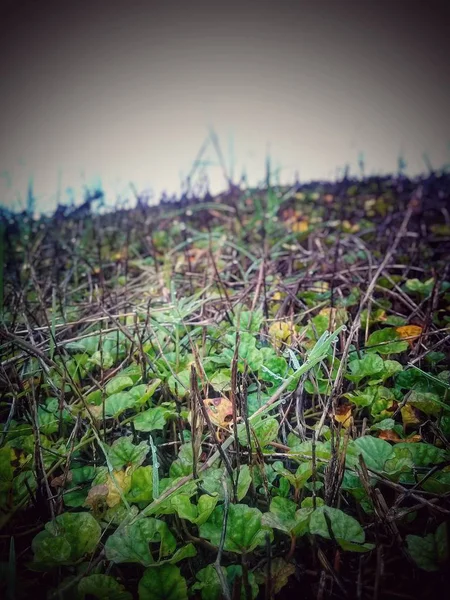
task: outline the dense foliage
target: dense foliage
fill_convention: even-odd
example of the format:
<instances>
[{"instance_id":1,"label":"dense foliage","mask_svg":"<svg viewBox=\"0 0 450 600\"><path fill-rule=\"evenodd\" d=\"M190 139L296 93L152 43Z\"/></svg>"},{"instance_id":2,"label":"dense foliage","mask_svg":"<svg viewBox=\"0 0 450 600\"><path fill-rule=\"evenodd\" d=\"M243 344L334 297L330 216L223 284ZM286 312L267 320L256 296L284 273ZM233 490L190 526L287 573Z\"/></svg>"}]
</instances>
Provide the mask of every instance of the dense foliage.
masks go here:
<instances>
[{"instance_id":1,"label":"dense foliage","mask_svg":"<svg viewBox=\"0 0 450 600\"><path fill-rule=\"evenodd\" d=\"M358 181L232 192L216 199L123 210L104 215L77 211L35 219L26 213L3 218L1 249L1 359L0 502L2 598L82 598L158 600L264 598L364 598L437 596L448 583L450 491L450 372L449 368L450 276L446 260L450 256L449 177L444 174L413 181L402 178L374 178Z\"/></svg>"}]
</instances>

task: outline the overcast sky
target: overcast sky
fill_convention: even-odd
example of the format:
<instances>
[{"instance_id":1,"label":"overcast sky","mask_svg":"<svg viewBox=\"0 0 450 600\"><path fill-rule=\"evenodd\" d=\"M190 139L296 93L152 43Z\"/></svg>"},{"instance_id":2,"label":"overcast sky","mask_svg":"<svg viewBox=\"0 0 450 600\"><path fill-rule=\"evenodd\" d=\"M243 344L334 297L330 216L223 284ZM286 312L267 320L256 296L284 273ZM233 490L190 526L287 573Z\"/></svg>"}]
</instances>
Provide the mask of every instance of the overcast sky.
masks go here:
<instances>
[{"instance_id":1,"label":"overcast sky","mask_svg":"<svg viewBox=\"0 0 450 600\"><path fill-rule=\"evenodd\" d=\"M350 163L356 169L359 152L364 152L368 171L394 171L399 153L403 152L412 173L424 170L423 153L427 153L436 168L450 161L450 39L448 35L450 11L446 2L342 0L226 2L102 0L62 2L3 0L0 21L0 203L11 206L18 193L24 194L28 178L33 175L40 209L54 208L59 175L62 190L101 178L110 195L123 189L131 179L140 188L179 190L180 178L186 175L211 125L218 131L227 163L232 163L232 145L236 175L245 167L251 182L263 176L267 148L285 180L291 180L297 169L302 179L336 177L336 169ZM221 188L224 182L219 167L209 168L213 188ZM216 159L211 151L206 158Z\"/></svg>"}]
</instances>

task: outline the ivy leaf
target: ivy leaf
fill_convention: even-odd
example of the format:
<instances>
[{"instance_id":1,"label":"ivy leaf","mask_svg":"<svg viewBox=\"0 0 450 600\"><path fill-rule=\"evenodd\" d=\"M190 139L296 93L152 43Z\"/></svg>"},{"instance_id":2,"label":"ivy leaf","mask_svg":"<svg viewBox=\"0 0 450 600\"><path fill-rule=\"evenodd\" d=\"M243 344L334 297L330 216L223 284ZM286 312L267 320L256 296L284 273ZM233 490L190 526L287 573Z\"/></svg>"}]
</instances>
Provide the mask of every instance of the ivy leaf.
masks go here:
<instances>
[{"instance_id":1,"label":"ivy leaf","mask_svg":"<svg viewBox=\"0 0 450 600\"><path fill-rule=\"evenodd\" d=\"M78 513L63 513L45 525L45 529L34 537L32 544L35 565L38 569L76 562L84 556L91 553L95 550L100 539L101 531L100 526L92 515L86 512Z\"/></svg>"},{"instance_id":2,"label":"ivy leaf","mask_svg":"<svg viewBox=\"0 0 450 600\"><path fill-rule=\"evenodd\" d=\"M118 530L107 539L105 546L106 558L116 563L139 563L147 567L159 562L162 558L173 554L176 548L176 541L165 522L151 517L147 517L139 520ZM158 544L158 548L156 561L152 553L150 544Z\"/></svg>"},{"instance_id":3,"label":"ivy leaf","mask_svg":"<svg viewBox=\"0 0 450 600\"><path fill-rule=\"evenodd\" d=\"M187 600L188 598L186 581L182 576L178 567L169 564L165 564L156 569L147 569L138 584L138 590L139 600Z\"/></svg>"},{"instance_id":4,"label":"ivy leaf","mask_svg":"<svg viewBox=\"0 0 450 600\"><path fill-rule=\"evenodd\" d=\"M366 352L376 352L380 354L387 354L400 353L408 349L408 342L401 339L400 335L395 328L385 328L374 332L368 338L366 345Z\"/></svg>"},{"instance_id":5,"label":"ivy leaf","mask_svg":"<svg viewBox=\"0 0 450 600\"><path fill-rule=\"evenodd\" d=\"M368 435L353 440L352 446L356 447L358 454L362 454L366 465L370 469L377 472L380 472L384 470L384 466L386 462L391 456L393 450L391 445L387 442L381 439Z\"/></svg>"},{"instance_id":6,"label":"ivy leaf","mask_svg":"<svg viewBox=\"0 0 450 600\"><path fill-rule=\"evenodd\" d=\"M129 387L132 387L134 383L130 376L118 375L113 378L109 380L105 387L106 394L109 396L120 392Z\"/></svg>"},{"instance_id":7,"label":"ivy leaf","mask_svg":"<svg viewBox=\"0 0 450 600\"><path fill-rule=\"evenodd\" d=\"M137 467L143 463L149 450L148 442L142 441L137 445L133 445L131 437L120 437L113 443L108 452L109 459L113 468L117 470L130 466Z\"/></svg>"},{"instance_id":8,"label":"ivy leaf","mask_svg":"<svg viewBox=\"0 0 450 600\"><path fill-rule=\"evenodd\" d=\"M293 334L292 328L290 324L284 321L274 321L269 328L268 332L269 338L274 345L278 348L285 346L285 344L289 344Z\"/></svg>"},{"instance_id":9,"label":"ivy leaf","mask_svg":"<svg viewBox=\"0 0 450 600\"><path fill-rule=\"evenodd\" d=\"M243 504L230 504L224 548L227 551L239 553L247 553L253 551L257 546L264 545L266 533L272 534L272 530L262 524L262 514L258 509L249 507ZM207 522L200 526L200 535L218 547L219 545L222 532L223 520L223 504L216 508Z\"/></svg>"},{"instance_id":10,"label":"ivy leaf","mask_svg":"<svg viewBox=\"0 0 450 600\"><path fill-rule=\"evenodd\" d=\"M439 526L434 534L430 533L424 537L413 535L407 535L406 540L408 551L417 566L426 571L437 571L448 562L449 554L447 524L444 522Z\"/></svg>"},{"instance_id":11,"label":"ivy leaf","mask_svg":"<svg viewBox=\"0 0 450 600\"><path fill-rule=\"evenodd\" d=\"M140 413L134 418L133 422L136 430L143 432L149 432L155 430L160 430L164 429L165 424L166 420L167 409L160 406L152 408Z\"/></svg>"},{"instance_id":12,"label":"ivy leaf","mask_svg":"<svg viewBox=\"0 0 450 600\"><path fill-rule=\"evenodd\" d=\"M101 600L132 600L132 594L125 590L124 586L122 585L111 576L102 574L94 574L82 578L78 585L78 590L81 600L84 600L86 596L92 597Z\"/></svg>"}]
</instances>

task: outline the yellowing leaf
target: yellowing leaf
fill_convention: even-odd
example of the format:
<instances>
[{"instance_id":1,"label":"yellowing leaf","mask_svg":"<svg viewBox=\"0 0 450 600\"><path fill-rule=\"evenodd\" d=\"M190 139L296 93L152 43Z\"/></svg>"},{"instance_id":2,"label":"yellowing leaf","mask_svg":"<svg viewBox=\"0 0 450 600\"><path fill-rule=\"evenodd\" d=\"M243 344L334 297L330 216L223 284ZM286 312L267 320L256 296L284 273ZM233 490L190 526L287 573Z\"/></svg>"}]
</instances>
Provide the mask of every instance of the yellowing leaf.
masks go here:
<instances>
[{"instance_id":1,"label":"yellowing leaf","mask_svg":"<svg viewBox=\"0 0 450 600\"><path fill-rule=\"evenodd\" d=\"M343 231L349 233L353 233L358 232L360 228L358 224L357 223L353 224L349 221L345 219L342 223Z\"/></svg>"},{"instance_id":2,"label":"yellowing leaf","mask_svg":"<svg viewBox=\"0 0 450 600\"><path fill-rule=\"evenodd\" d=\"M350 404L347 404L336 407L336 413L334 417L336 422L341 423L344 428L347 428L351 426L353 421L352 416L352 408Z\"/></svg>"},{"instance_id":3,"label":"yellowing leaf","mask_svg":"<svg viewBox=\"0 0 450 600\"><path fill-rule=\"evenodd\" d=\"M286 322L282 321L275 321L270 327L268 332L273 342L277 347L281 347L285 343L290 344L292 337L292 332L290 324Z\"/></svg>"},{"instance_id":4,"label":"yellowing leaf","mask_svg":"<svg viewBox=\"0 0 450 600\"><path fill-rule=\"evenodd\" d=\"M309 222L306 220L300 220L302 221L297 221L291 225L291 230L296 233L302 233L306 232L309 228Z\"/></svg>"},{"instance_id":5,"label":"yellowing leaf","mask_svg":"<svg viewBox=\"0 0 450 600\"><path fill-rule=\"evenodd\" d=\"M204 402L208 414L213 424L226 429L232 422L233 416L233 406L231 401L224 397L220 397L218 398L213 398L205 399Z\"/></svg>"},{"instance_id":6,"label":"yellowing leaf","mask_svg":"<svg viewBox=\"0 0 450 600\"><path fill-rule=\"evenodd\" d=\"M331 325L331 330L332 330L343 325L347 322L348 318L348 314L345 308L335 308L327 307L320 310L319 315L327 316Z\"/></svg>"},{"instance_id":7,"label":"yellowing leaf","mask_svg":"<svg viewBox=\"0 0 450 600\"><path fill-rule=\"evenodd\" d=\"M420 424L421 422L420 418L418 418L415 408L411 404L407 404L400 409L404 428Z\"/></svg>"},{"instance_id":8,"label":"yellowing leaf","mask_svg":"<svg viewBox=\"0 0 450 600\"><path fill-rule=\"evenodd\" d=\"M408 341L412 347L414 341L419 338L422 332L422 327L415 325L407 325L401 326L396 328L397 333L399 334L400 338Z\"/></svg>"},{"instance_id":9,"label":"yellowing leaf","mask_svg":"<svg viewBox=\"0 0 450 600\"><path fill-rule=\"evenodd\" d=\"M128 492L131 486L131 475L129 472L129 468L125 469L127 470L113 471L114 481L110 473L105 484L108 490L106 501L107 505L111 508L120 503L121 499L121 495L118 488L125 494Z\"/></svg>"}]
</instances>

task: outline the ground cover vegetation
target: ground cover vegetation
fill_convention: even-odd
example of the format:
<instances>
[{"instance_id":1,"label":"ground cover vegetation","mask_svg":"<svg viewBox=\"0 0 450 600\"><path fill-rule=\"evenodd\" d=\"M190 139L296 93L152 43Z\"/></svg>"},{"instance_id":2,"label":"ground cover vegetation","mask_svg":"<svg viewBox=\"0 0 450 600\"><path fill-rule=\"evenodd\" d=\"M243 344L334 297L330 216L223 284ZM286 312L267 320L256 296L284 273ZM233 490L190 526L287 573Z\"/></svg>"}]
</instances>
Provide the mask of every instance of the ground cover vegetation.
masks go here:
<instances>
[{"instance_id":1,"label":"ground cover vegetation","mask_svg":"<svg viewBox=\"0 0 450 600\"><path fill-rule=\"evenodd\" d=\"M82 210L59 209L52 217L33 218L30 214L3 215L0 252L1 327L0 532L2 591L3 598L185 600L316 598L440 598L449 580L450 452L450 271L449 175L434 173L422 178L379 177L254 190L233 189L219 197L149 206L140 200L136 208L98 215L87 202Z\"/></svg>"}]
</instances>

